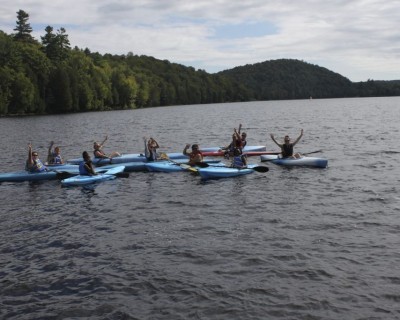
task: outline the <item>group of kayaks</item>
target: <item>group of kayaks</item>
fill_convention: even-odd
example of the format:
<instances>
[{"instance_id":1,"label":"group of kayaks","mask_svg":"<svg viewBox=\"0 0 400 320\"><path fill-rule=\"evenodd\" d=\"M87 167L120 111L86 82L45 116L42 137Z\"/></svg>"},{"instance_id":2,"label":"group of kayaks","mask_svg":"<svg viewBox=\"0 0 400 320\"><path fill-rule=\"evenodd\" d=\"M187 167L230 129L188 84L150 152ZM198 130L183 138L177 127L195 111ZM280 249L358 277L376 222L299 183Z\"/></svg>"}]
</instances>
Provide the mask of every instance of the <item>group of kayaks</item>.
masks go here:
<instances>
[{"instance_id":1,"label":"group of kayaks","mask_svg":"<svg viewBox=\"0 0 400 320\"><path fill-rule=\"evenodd\" d=\"M235 177L248 174L255 172L268 172L268 167L254 164L250 164L245 168L233 168L217 159L223 155L223 152L219 151L219 147L201 149L202 153L205 157L205 161L194 166L187 165L188 157L180 153L170 153L166 154L166 160L149 162L143 154L127 154L109 159L93 159L93 163L96 167L96 171L98 174L90 176L79 175L79 163L84 160L80 158L67 160L67 164L47 166L47 171L35 173L30 173L26 171L20 171L5 173L0 173L0 182L30 181L51 180L60 179L63 186L78 185L84 185L114 179L120 176L128 176L127 172L140 171L163 172L172 172L187 171L195 173L204 179L222 178ZM297 159L280 159L276 152L266 152L266 146L248 146L242 151L249 157L259 156L262 162L271 162L278 165L287 166L308 166L322 168L327 167L328 160L322 158L310 157L304 157Z\"/></svg>"}]
</instances>

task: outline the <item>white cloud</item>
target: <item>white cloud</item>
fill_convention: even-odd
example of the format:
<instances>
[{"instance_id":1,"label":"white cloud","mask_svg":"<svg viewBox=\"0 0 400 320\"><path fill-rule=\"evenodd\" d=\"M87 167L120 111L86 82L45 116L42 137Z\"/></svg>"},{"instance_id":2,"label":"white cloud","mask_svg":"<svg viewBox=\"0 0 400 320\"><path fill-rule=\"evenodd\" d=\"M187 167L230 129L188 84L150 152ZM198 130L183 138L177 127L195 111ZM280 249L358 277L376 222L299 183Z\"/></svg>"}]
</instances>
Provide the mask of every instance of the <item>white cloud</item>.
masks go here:
<instances>
[{"instance_id":1,"label":"white cloud","mask_svg":"<svg viewBox=\"0 0 400 320\"><path fill-rule=\"evenodd\" d=\"M111 1L107 0L55 1L49 2L41 0L33 1L3 0L0 6L0 29L10 34L15 26L16 13L20 8L30 14L30 25L65 27L72 45L102 53L123 54L130 52L140 55L148 55L212 72L272 59L287 58L299 59L325 67L354 81L364 81L368 79L400 79L400 37L397 30L400 19L400 2L396 0L379 1L375 0L311 0L295 1L249 0L240 2L227 0L201 0L193 1L171 0L165 1L159 0ZM255 35L250 34L251 24L265 28L265 35L258 29ZM247 28L239 37L232 36L233 32L239 33L237 27ZM44 30L35 30L34 36L38 39L44 34Z\"/></svg>"}]
</instances>

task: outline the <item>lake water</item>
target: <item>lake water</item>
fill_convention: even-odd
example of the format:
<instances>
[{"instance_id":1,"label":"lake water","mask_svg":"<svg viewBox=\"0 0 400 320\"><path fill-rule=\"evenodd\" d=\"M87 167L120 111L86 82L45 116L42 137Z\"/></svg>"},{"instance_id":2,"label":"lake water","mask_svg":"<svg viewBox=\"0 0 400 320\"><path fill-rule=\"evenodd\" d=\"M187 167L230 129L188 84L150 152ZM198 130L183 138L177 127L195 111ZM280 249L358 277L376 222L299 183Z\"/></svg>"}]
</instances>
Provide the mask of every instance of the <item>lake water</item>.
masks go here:
<instances>
[{"instance_id":1,"label":"lake water","mask_svg":"<svg viewBox=\"0 0 400 320\"><path fill-rule=\"evenodd\" d=\"M132 173L128 179L118 179L87 188L62 188L59 181L0 183L0 319L7 319L347 319L400 319L400 199L399 190L400 136L399 131L400 97L384 98L279 101L169 107L138 110L0 119L2 173L23 168L27 153L27 144L30 140L43 160L50 140L61 146L64 158L76 158L85 150L91 151L93 140L101 141L108 134L105 152L143 153L142 136L156 137L164 152L180 152L186 143L198 143L203 147L229 144L233 128L242 123L250 145L266 145L269 152L278 150L269 137L271 132L280 139L287 133L294 138L304 129L304 136L295 149L301 152L324 151L315 155L329 159L329 167L325 169L299 168L290 169L269 164L270 171L229 179L203 181L187 173Z\"/></svg>"}]
</instances>

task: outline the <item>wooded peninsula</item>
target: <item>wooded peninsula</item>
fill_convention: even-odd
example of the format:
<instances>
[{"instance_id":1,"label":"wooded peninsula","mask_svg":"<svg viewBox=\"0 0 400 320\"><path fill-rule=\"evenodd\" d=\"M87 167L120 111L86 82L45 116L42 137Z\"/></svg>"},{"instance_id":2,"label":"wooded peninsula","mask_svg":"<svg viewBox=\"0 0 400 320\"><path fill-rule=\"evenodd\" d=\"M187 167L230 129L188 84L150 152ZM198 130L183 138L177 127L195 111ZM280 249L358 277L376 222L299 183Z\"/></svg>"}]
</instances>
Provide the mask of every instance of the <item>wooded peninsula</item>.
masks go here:
<instances>
[{"instance_id":1,"label":"wooded peninsula","mask_svg":"<svg viewBox=\"0 0 400 320\"><path fill-rule=\"evenodd\" d=\"M9 35L0 30L0 115L49 114L142 108L160 106L272 100L322 98L365 97L400 96L400 80L355 82L325 68L294 59L279 59L238 67L213 74L149 56L135 55L131 52L125 55L102 54L77 47L71 48L66 31L63 27L55 31L50 25L46 27L40 42L31 37L32 29L29 23L29 14L22 10L18 10L15 33Z\"/></svg>"}]
</instances>

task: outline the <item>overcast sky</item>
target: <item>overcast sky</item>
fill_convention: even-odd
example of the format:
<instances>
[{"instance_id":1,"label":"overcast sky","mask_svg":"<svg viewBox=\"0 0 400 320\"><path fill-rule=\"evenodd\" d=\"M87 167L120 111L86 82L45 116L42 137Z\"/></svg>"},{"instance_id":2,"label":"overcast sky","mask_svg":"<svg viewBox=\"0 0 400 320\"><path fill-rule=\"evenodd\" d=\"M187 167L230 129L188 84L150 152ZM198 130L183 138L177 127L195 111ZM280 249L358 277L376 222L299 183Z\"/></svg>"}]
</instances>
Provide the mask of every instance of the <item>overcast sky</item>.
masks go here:
<instances>
[{"instance_id":1,"label":"overcast sky","mask_svg":"<svg viewBox=\"0 0 400 320\"><path fill-rule=\"evenodd\" d=\"M64 26L72 47L88 48L93 52L120 54L148 55L160 59L189 66L212 73L238 66L282 58L297 59L324 67L348 78L352 81L381 80L400 80L400 0L212 0L78 0L2 0L0 4L0 29L10 35L16 25L16 13L20 8L28 13L34 37L40 40L46 26L50 25L56 30Z\"/></svg>"}]
</instances>

